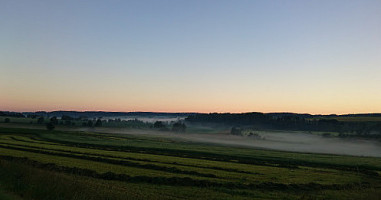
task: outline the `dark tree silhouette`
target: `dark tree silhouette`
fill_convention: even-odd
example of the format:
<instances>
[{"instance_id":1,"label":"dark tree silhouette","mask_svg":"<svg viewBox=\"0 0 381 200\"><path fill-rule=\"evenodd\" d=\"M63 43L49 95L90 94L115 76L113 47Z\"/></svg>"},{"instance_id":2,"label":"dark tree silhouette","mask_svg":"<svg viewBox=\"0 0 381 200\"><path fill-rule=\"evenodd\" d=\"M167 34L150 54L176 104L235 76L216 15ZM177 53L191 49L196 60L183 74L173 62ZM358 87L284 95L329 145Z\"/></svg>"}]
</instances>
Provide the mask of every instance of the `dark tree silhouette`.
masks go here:
<instances>
[{"instance_id":1,"label":"dark tree silhouette","mask_svg":"<svg viewBox=\"0 0 381 200\"><path fill-rule=\"evenodd\" d=\"M164 123L161 121L156 121L154 124L154 128L160 128L158 129L165 128L166 127Z\"/></svg>"},{"instance_id":2,"label":"dark tree silhouette","mask_svg":"<svg viewBox=\"0 0 381 200\"><path fill-rule=\"evenodd\" d=\"M54 130L55 126L52 122L50 122L46 124L47 131L48 130Z\"/></svg>"},{"instance_id":3,"label":"dark tree silhouette","mask_svg":"<svg viewBox=\"0 0 381 200\"><path fill-rule=\"evenodd\" d=\"M37 120L38 125L39 124L43 124L44 122L44 117L39 117Z\"/></svg>"},{"instance_id":4,"label":"dark tree silhouette","mask_svg":"<svg viewBox=\"0 0 381 200\"><path fill-rule=\"evenodd\" d=\"M173 124L172 127L172 131L179 132L185 132L186 130L186 125L184 123L180 122L177 122Z\"/></svg>"},{"instance_id":5,"label":"dark tree silhouette","mask_svg":"<svg viewBox=\"0 0 381 200\"><path fill-rule=\"evenodd\" d=\"M10 122L10 118L5 118L4 121L4 123L9 123Z\"/></svg>"},{"instance_id":6,"label":"dark tree silhouette","mask_svg":"<svg viewBox=\"0 0 381 200\"><path fill-rule=\"evenodd\" d=\"M75 119L71 117L66 115L64 115L60 118L63 120L72 120Z\"/></svg>"},{"instance_id":7,"label":"dark tree silhouette","mask_svg":"<svg viewBox=\"0 0 381 200\"><path fill-rule=\"evenodd\" d=\"M59 124L58 123L58 121L57 116L56 118L55 116L51 118L50 121L52 123L55 125Z\"/></svg>"},{"instance_id":8,"label":"dark tree silhouette","mask_svg":"<svg viewBox=\"0 0 381 200\"><path fill-rule=\"evenodd\" d=\"M87 122L87 126L92 127L93 125L93 121L92 120L88 120Z\"/></svg>"},{"instance_id":9,"label":"dark tree silhouette","mask_svg":"<svg viewBox=\"0 0 381 200\"><path fill-rule=\"evenodd\" d=\"M101 119L97 119L97 120L94 126L97 127L101 127L102 125L102 120Z\"/></svg>"}]
</instances>

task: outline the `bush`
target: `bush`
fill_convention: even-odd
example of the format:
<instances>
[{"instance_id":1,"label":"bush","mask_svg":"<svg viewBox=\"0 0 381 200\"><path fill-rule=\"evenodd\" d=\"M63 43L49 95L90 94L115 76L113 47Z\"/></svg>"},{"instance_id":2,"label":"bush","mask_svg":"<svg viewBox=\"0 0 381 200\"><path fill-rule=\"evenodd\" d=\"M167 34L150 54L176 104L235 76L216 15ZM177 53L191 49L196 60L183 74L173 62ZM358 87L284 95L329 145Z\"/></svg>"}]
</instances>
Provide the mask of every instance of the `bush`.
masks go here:
<instances>
[{"instance_id":1,"label":"bush","mask_svg":"<svg viewBox=\"0 0 381 200\"><path fill-rule=\"evenodd\" d=\"M10 118L5 118L4 121L4 123L9 123L10 122Z\"/></svg>"}]
</instances>

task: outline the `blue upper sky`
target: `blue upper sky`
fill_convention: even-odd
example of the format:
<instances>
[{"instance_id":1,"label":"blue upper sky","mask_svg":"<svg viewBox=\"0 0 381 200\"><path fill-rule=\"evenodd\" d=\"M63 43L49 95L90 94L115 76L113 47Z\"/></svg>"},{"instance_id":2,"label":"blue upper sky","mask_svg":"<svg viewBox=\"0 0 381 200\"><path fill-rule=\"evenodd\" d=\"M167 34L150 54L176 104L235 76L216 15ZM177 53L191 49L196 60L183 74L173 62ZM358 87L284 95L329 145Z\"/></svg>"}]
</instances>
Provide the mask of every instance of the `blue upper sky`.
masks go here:
<instances>
[{"instance_id":1,"label":"blue upper sky","mask_svg":"<svg viewBox=\"0 0 381 200\"><path fill-rule=\"evenodd\" d=\"M381 0L354 1L350 0L340 0L298 1L294 0L254 1L187 1L183 0L163 1L24 1L2 0L0 4L0 85L1 97L0 110L58 110L169 111L230 112L259 111L280 111L325 113L381 112L381 94L378 89L381 84Z\"/></svg>"}]
</instances>

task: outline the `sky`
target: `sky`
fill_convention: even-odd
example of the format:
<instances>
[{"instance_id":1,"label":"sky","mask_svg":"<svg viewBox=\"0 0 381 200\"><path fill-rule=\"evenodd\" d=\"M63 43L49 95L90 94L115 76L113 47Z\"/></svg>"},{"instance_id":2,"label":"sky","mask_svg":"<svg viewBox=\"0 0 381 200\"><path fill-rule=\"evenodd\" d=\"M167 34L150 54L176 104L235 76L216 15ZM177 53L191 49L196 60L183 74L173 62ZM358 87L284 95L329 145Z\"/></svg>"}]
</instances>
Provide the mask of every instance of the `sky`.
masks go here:
<instances>
[{"instance_id":1,"label":"sky","mask_svg":"<svg viewBox=\"0 0 381 200\"><path fill-rule=\"evenodd\" d=\"M17 111L87 110L118 111L195 112L289 112L321 114L332 114L381 112L381 0L273 0L269 1L195 0L138 0L134 1L120 0L101 1L93 0L67 0L63 1L49 0L0 0L0 110Z\"/></svg>"}]
</instances>

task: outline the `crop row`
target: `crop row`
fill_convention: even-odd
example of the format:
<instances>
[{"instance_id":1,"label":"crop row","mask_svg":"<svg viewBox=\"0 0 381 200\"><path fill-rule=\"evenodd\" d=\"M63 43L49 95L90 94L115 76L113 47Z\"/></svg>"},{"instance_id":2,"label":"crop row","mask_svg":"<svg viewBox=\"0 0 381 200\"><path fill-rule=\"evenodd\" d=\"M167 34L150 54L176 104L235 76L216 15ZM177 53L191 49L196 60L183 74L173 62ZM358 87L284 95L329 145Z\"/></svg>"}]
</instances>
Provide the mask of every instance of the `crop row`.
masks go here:
<instances>
[{"instance_id":1,"label":"crop row","mask_svg":"<svg viewBox=\"0 0 381 200\"><path fill-rule=\"evenodd\" d=\"M315 183L301 184L282 184L269 182L256 184L255 183L249 184L244 184L229 182L221 183L223 182L216 182L208 180L200 180L194 179L187 177L160 177L138 176L132 176L125 174L117 174L112 172L100 173L93 170L71 167L59 166L53 163L42 163L25 158L19 158L11 156L0 156L0 159L11 161L15 161L22 162L28 165L49 170L62 172L101 179L108 180L114 180L138 183L145 183L165 185L186 186L209 187L240 188L238 189L254 189L277 190L314 190L333 189L337 190L346 189L357 188L359 187L359 183L355 184L339 184L323 185ZM370 187L369 183L360 183L364 187Z\"/></svg>"},{"instance_id":2,"label":"crop row","mask_svg":"<svg viewBox=\"0 0 381 200\"><path fill-rule=\"evenodd\" d=\"M13 137L11 137L17 141L6 141L7 144L12 144L27 147L32 147L47 150L54 150L69 153L84 154L94 156L100 156L104 157L124 159L138 161L150 162L154 163L171 164L180 166L193 167L217 170L230 172L234 172L248 174L255 174L257 175L262 173L250 171L252 170L246 170L233 168L231 167L249 168L256 168L252 166L246 166L242 164L230 163L214 161L208 161L189 158L181 158L168 156L154 155L138 153L121 152L93 149L82 148L74 147L62 146L58 144L52 144L33 142L32 144L22 139ZM230 167L220 167L228 164Z\"/></svg>"},{"instance_id":3,"label":"crop row","mask_svg":"<svg viewBox=\"0 0 381 200\"><path fill-rule=\"evenodd\" d=\"M10 156L22 158L28 158L28 159L44 163L53 163L59 166L72 167L94 170L100 173L112 172L114 173L127 174L133 176L142 176L140 175L149 176L156 176L171 177L175 176L180 177L193 177L196 179L212 179L208 177L193 176L193 175L174 173L164 171L160 171L151 169L146 169L140 168L107 163L68 157L54 156L55 155L41 154L32 152L0 147L0 156Z\"/></svg>"},{"instance_id":4,"label":"crop row","mask_svg":"<svg viewBox=\"0 0 381 200\"><path fill-rule=\"evenodd\" d=\"M290 168L300 166L327 168L355 171L360 170L376 170L381 171L381 158L360 157L333 155L285 152L243 148L223 147L216 145L204 145L184 143L163 138L114 134L107 134L83 132L57 131L50 132L43 130L0 128L0 133L9 133L13 136L18 135L30 136L34 140L58 143L62 145L83 147L87 148L116 151L143 153L172 156L177 157L193 158L207 160L217 160L227 162L234 162L259 165L273 166Z\"/></svg>"},{"instance_id":5,"label":"crop row","mask_svg":"<svg viewBox=\"0 0 381 200\"><path fill-rule=\"evenodd\" d=\"M367 165L359 162L341 163L336 163L324 161L325 162L316 161L312 159L297 159L268 156L258 156L254 154L250 156L243 156L237 155L235 156L222 154L211 152L207 152L187 150L152 147L144 147L144 148L136 146L119 146L103 144L97 144L85 142L78 142L70 141L48 138L44 138L46 141L85 148L125 152L130 152L169 156L185 158L192 158L197 159L218 161L254 165L271 166L291 169L295 169L299 166L322 168L326 168L356 172L360 172L371 175L376 175L373 170L379 171L381 170L381 166L377 165ZM309 157L318 157L318 156L310 154L312 155ZM349 158L356 159L349 156Z\"/></svg>"},{"instance_id":6,"label":"crop row","mask_svg":"<svg viewBox=\"0 0 381 200\"><path fill-rule=\"evenodd\" d=\"M337 176L335 171L325 170L322 174L322 169L314 170L306 169L308 170L301 171L297 169L293 169L283 170L277 167L270 167L273 169L267 169L268 167L252 165L248 165L244 167L245 171L250 171L254 174L269 174L275 180L272 181L280 181L286 178L293 182L296 181L296 182L312 180L318 180L318 182L325 182L330 179L334 179L343 180ZM151 161L152 158L155 158L159 160L163 160L168 159L168 156L164 156L160 157L157 155L151 155L138 153L129 153L130 156L126 158L124 154L128 154L124 152L97 150L98 155L90 152L97 151L94 149L88 150L90 149L76 148L81 152L74 152L71 150L68 152L73 153L84 153L83 150L87 151L86 154L98 156L105 156L109 157L127 159L131 159L131 155L134 155L135 157L150 156L150 158L151 159L140 160L141 161ZM206 166L208 162L214 162L212 166L207 166L211 169L216 166L235 165L234 167L242 166L244 164L233 163L229 162L207 161L197 160L193 161L189 158L182 158L182 159L174 157L171 162L163 163L166 165L160 166L165 168L169 166L179 168L179 161L190 161L194 163L199 163L206 164ZM233 177L250 180L264 179L259 177L249 178L252 176L238 176L236 175L232 177L228 174L215 173L214 171L210 171L206 173L221 176L233 178ZM374 176L379 174L372 171L359 169L356 173L360 172ZM200 172L200 169L193 169L191 170L188 167L188 171L196 171ZM344 177L351 177L351 175L347 173ZM113 155L118 154L123 155L119 157ZM108 155L104 155L106 151ZM159 163L155 163L156 167ZM295 178L297 177L304 177L302 178ZM266 176L265 179L270 177ZM339 175L343 177L343 174ZM201 167L195 166L199 168Z\"/></svg>"},{"instance_id":7,"label":"crop row","mask_svg":"<svg viewBox=\"0 0 381 200\"><path fill-rule=\"evenodd\" d=\"M177 168L173 167L169 167L161 166L150 164L142 164L125 160L108 159L108 158L83 155L63 153L50 151L46 151L38 149L27 149L19 147L11 146L0 145L0 148L5 148L17 150L22 151L26 151L41 154L52 155L56 156L74 158L78 159L91 161L100 162L117 165L132 167L143 169L148 169L168 172L173 173L186 174L195 176L208 177L215 178L217 177L213 174L206 174L195 171L189 171L181 170Z\"/></svg>"},{"instance_id":8,"label":"crop row","mask_svg":"<svg viewBox=\"0 0 381 200\"><path fill-rule=\"evenodd\" d=\"M164 164L158 163L154 164L147 164L144 162L134 162L106 157L102 157L102 155L98 155L97 157L82 154L77 152L69 151L65 151L65 153L49 149L39 148L33 148L23 145L11 145L3 146L4 147L13 149L58 156L61 156L86 160L100 162L132 167L150 169L174 173L187 174L195 176L199 176L215 178L218 177L232 181L236 178L236 181L249 183L252 182L259 182L270 181L280 183L284 182L293 183L304 183L315 182L325 184L330 184L335 182L340 183L347 183L357 181L358 177L354 174L332 171L333 170L314 169L302 169L290 170L281 168L258 166L249 166L263 172L260 174L245 174L233 172L222 172L218 170L190 167L179 166L176 164Z\"/></svg>"}]
</instances>

